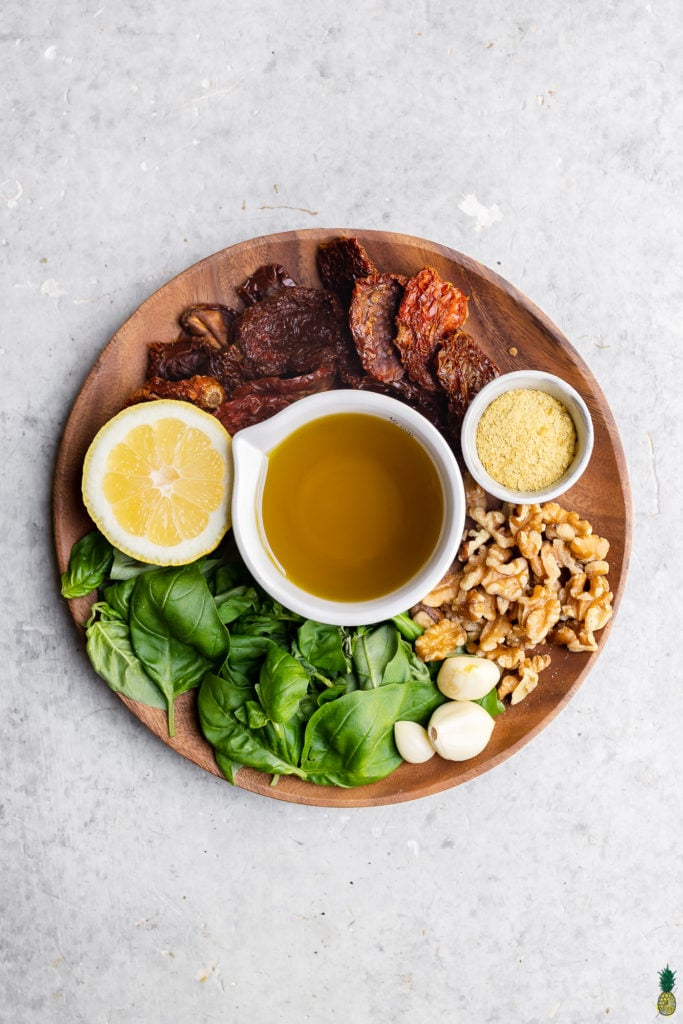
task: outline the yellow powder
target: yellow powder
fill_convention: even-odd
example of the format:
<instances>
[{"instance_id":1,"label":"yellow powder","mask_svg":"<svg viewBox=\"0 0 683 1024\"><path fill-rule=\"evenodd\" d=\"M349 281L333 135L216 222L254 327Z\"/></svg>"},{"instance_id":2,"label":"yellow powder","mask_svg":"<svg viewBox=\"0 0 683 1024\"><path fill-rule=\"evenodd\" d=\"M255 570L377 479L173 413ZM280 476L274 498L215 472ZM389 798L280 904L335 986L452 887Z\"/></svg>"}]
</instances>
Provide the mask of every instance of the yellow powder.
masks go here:
<instances>
[{"instance_id":1,"label":"yellow powder","mask_svg":"<svg viewBox=\"0 0 683 1024\"><path fill-rule=\"evenodd\" d=\"M536 491L548 487L561 477L573 460L576 448L576 433L573 421L565 406L554 397L537 389L517 389L505 393L493 401L485 410L477 427L476 444L480 460L491 477L506 487L520 491Z\"/></svg>"}]
</instances>

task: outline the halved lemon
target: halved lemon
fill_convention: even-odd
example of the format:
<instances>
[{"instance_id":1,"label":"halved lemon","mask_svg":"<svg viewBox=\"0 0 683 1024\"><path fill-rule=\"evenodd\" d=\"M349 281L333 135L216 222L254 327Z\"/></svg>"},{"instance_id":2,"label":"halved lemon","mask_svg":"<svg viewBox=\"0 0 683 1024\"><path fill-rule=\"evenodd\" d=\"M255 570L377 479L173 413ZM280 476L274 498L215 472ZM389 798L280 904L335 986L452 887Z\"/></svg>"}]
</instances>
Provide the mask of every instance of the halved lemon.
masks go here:
<instances>
[{"instance_id":1,"label":"halved lemon","mask_svg":"<svg viewBox=\"0 0 683 1024\"><path fill-rule=\"evenodd\" d=\"M131 406L116 415L101 428L90 445L84 461L82 486L85 505L94 523L113 545L138 560L159 565L186 564L215 549L230 526L230 506L233 474L231 437L216 418L185 401L157 400Z\"/></svg>"}]
</instances>

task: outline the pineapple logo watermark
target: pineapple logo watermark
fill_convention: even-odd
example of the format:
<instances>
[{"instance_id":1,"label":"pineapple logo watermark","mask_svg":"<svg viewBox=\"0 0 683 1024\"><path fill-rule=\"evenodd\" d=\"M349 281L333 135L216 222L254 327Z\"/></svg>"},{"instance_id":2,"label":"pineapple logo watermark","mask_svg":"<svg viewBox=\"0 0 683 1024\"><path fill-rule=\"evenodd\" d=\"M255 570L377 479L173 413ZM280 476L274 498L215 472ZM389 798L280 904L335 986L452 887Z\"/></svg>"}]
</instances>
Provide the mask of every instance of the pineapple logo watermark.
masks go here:
<instances>
[{"instance_id":1,"label":"pineapple logo watermark","mask_svg":"<svg viewBox=\"0 0 683 1024\"><path fill-rule=\"evenodd\" d=\"M674 1014L676 1009L676 998L673 992L675 985L676 972L671 970L667 964L666 968L659 972L660 993L657 1002L657 1006L658 1014L665 1016L670 1016Z\"/></svg>"}]
</instances>

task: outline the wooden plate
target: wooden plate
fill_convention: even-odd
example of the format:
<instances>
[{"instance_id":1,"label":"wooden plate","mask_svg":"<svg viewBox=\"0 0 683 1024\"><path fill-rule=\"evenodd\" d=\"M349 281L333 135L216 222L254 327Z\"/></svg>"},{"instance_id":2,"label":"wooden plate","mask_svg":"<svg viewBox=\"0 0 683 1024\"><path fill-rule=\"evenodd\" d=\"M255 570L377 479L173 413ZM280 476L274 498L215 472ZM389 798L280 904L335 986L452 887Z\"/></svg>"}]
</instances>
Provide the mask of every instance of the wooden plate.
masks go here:
<instances>
[{"instance_id":1,"label":"wooden plate","mask_svg":"<svg viewBox=\"0 0 683 1024\"><path fill-rule=\"evenodd\" d=\"M142 383L146 369L147 345L154 341L172 341L178 334L177 316L189 305L205 302L239 303L235 288L262 263L281 263L299 284L319 287L315 253L320 242L345 234L358 237L380 269L410 275L429 264L470 296L467 330L504 370L531 368L549 371L564 378L582 394L594 420L595 446L591 462L581 481L561 501L591 521L595 532L610 539L610 580L616 611L623 591L631 542L631 500L626 465L616 427L604 396L589 369L561 332L519 292L493 272L460 253L422 239L380 231L309 230L266 236L231 246L190 267L147 299L116 333L100 354L73 406L59 450L54 483L54 528L60 572L65 570L73 543L92 527L80 499L81 466L88 446L99 427L122 407L129 393ZM533 694L498 718L490 745L479 757L463 763L448 763L436 757L422 766L402 765L385 780L355 789L316 786L285 775L272 787L270 777L249 768L239 771L238 786L280 800L323 806L369 806L408 800L439 792L470 780L504 761L532 739L568 702L595 663L609 633L611 622L599 635L599 651L573 655L563 648L554 650L552 661ZM176 713L176 737L168 738L165 713L121 698L141 721L164 742L206 771L220 776L211 749L198 731L194 693L179 698ZM71 613L79 629L87 616L89 599L70 601Z\"/></svg>"}]
</instances>

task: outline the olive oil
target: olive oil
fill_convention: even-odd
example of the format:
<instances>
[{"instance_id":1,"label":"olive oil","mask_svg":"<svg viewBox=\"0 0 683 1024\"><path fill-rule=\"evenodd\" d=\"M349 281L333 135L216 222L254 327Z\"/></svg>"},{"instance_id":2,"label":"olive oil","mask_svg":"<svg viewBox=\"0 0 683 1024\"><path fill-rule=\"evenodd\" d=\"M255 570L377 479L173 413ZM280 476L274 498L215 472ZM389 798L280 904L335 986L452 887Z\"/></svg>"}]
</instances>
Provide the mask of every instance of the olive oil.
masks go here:
<instances>
[{"instance_id":1,"label":"olive oil","mask_svg":"<svg viewBox=\"0 0 683 1024\"><path fill-rule=\"evenodd\" d=\"M300 427L269 452L261 499L261 524L269 553L289 580L307 592L330 601L367 601L386 595L409 581L423 566L438 543L444 520L444 495L439 475L428 453L412 435L394 423L368 414L340 413L322 417Z\"/></svg>"}]
</instances>

